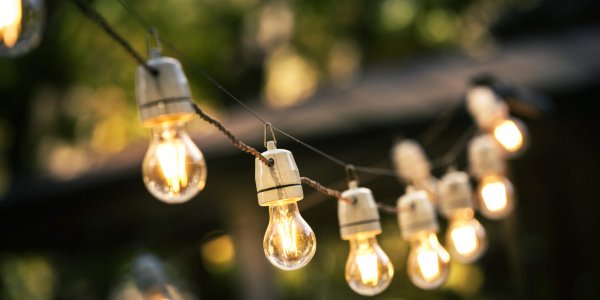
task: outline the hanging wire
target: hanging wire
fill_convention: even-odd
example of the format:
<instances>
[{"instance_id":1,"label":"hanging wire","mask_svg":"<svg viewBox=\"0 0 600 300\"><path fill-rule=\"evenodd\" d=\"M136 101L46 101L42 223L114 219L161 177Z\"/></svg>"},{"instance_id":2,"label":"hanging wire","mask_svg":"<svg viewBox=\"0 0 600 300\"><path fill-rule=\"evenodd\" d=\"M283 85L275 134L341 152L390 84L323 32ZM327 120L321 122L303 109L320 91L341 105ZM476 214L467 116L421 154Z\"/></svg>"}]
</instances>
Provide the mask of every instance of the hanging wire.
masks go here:
<instances>
[{"instance_id":1,"label":"hanging wire","mask_svg":"<svg viewBox=\"0 0 600 300\"><path fill-rule=\"evenodd\" d=\"M192 58L181 51L171 43L163 38L159 38L164 46L175 53L182 58L195 70L203 76L226 95L244 108L248 112L265 125L271 124L249 107L242 101L230 92L211 76ZM345 168L348 163L337 158L301 140L282 130L271 125L268 125L271 129L285 136L325 158L338 165ZM134 16L134 20L148 32L153 33L154 27L126 0L117 0L130 14ZM397 177L396 171L389 169L379 168L360 166L356 166L355 169L360 172L385 176Z\"/></svg>"},{"instance_id":2,"label":"hanging wire","mask_svg":"<svg viewBox=\"0 0 600 300\"><path fill-rule=\"evenodd\" d=\"M247 145L243 142L237 138L221 123L217 120L203 112L197 104L193 103L193 106L195 113L208 123L214 126L226 136L231 142L234 146L243 151L252 155L258 159L263 163L269 167L274 166L274 160L265 158L259 151L254 148Z\"/></svg>"},{"instance_id":3,"label":"hanging wire","mask_svg":"<svg viewBox=\"0 0 600 300\"><path fill-rule=\"evenodd\" d=\"M324 186L318 182L307 177L301 177L301 182L304 184L309 186L322 193L323 194L336 198L341 201L343 201L349 204L353 205L354 203L352 200L342 197L340 192L336 190L328 188Z\"/></svg>"},{"instance_id":4,"label":"hanging wire","mask_svg":"<svg viewBox=\"0 0 600 300\"><path fill-rule=\"evenodd\" d=\"M124 38L120 35L110 26L105 18L95 10L87 3L81 0L72 0L73 2L79 9L83 14L98 25L114 40L119 44L120 44L125 51L149 72L154 76L158 75L158 70L147 65L145 58L135 50L131 44Z\"/></svg>"},{"instance_id":5,"label":"hanging wire","mask_svg":"<svg viewBox=\"0 0 600 300\"><path fill-rule=\"evenodd\" d=\"M265 131L268 126L275 141L274 130L280 133L338 165L345 168L351 165L295 137L288 133L273 126L250 108L242 101L236 97L212 77L189 56L184 53L167 41L159 37L156 29L147 22L139 12L126 0L117 0L134 18L155 40L158 45L162 44L180 56L221 91L240 105L248 112L265 125ZM81 0L72 0L85 15L100 26L105 32L122 46L139 64L143 66L152 74L157 75L159 71L147 65L145 60L129 43L126 39L121 36L111 27L103 16ZM238 139L220 122L203 112L198 105L194 104L194 111L205 121L216 127L239 149L254 156L270 168L275 162L271 159L267 159L257 150L247 145ZM301 181L326 195L334 197L342 201L352 201L342 198L340 192L326 187L311 179L302 176ZM450 152L439 159L440 163L447 164L455 160L465 145L470 133L465 135L455 144ZM352 166L353 171L399 178L395 171L390 169L364 166ZM378 206L382 211L393 212L391 206L378 202Z\"/></svg>"}]
</instances>

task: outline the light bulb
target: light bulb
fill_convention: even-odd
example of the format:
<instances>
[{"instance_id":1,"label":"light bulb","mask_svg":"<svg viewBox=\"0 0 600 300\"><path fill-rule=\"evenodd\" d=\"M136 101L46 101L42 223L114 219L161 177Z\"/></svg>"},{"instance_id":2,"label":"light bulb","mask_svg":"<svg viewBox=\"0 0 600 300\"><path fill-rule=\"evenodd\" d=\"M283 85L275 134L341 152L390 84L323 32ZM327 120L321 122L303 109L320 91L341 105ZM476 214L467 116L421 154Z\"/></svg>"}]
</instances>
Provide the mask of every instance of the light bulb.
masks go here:
<instances>
[{"instance_id":1,"label":"light bulb","mask_svg":"<svg viewBox=\"0 0 600 300\"><path fill-rule=\"evenodd\" d=\"M40 42L41 31L44 15L43 0L2 0L0 3L0 56L13 56L25 53L35 47Z\"/></svg>"},{"instance_id":2,"label":"light bulb","mask_svg":"<svg viewBox=\"0 0 600 300\"><path fill-rule=\"evenodd\" d=\"M493 128L492 131L494 139L498 142L507 153L512 154L517 154L523 150L527 140L526 137L526 131L525 127L522 122L517 119L513 118L506 118L508 119L503 119L497 122Z\"/></svg>"},{"instance_id":3,"label":"light bulb","mask_svg":"<svg viewBox=\"0 0 600 300\"><path fill-rule=\"evenodd\" d=\"M413 284L423 289L433 289L438 287L445 283L449 275L450 263L450 256L448 253L438 241L436 234L433 232L422 232L411 239L411 249L407 263L407 272Z\"/></svg>"},{"instance_id":4,"label":"light bulb","mask_svg":"<svg viewBox=\"0 0 600 300\"><path fill-rule=\"evenodd\" d=\"M470 263L476 260L484 253L487 246L486 232L484 228L474 217L474 213L471 208L457 209L451 218L449 226L446 235L446 245L453 259L462 263Z\"/></svg>"},{"instance_id":5,"label":"light bulb","mask_svg":"<svg viewBox=\"0 0 600 300\"><path fill-rule=\"evenodd\" d=\"M277 267L284 270L295 270L303 267L311 260L315 253L316 249L316 238L314 233L310 227L301 216L296 202L283 202L269 204L269 223L264 237L263 244L265 255L270 262Z\"/></svg>"},{"instance_id":6,"label":"light bulb","mask_svg":"<svg viewBox=\"0 0 600 300\"><path fill-rule=\"evenodd\" d=\"M490 219L500 219L505 217L513 211L514 205L514 191L511 182L506 177L498 175L486 175L481 181L478 190L479 205L481 213L486 217Z\"/></svg>"},{"instance_id":7,"label":"light bulb","mask_svg":"<svg viewBox=\"0 0 600 300\"><path fill-rule=\"evenodd\" d=\"M372 296L380 293L388 287L393 277L394 271L393 266L388 257L380 247L374 235L358 235L350 241L350 252L345 269L345 278L349 285L356 293L367 296Z\"/></svg>"},{"instance_id":8,"label":"light bulb","mask_svg":"<svg viewBox=\"0 0 600 300\"><path fill-rule=\"evenodd\" d=\"M143 176L146 187L155 197L164 202L172 204L186 202L205 187L207 169L203 154L201 152L191 139L185 130L183 124L175 123L163 123L152 128L152 134L150 144L142 166L143 170Z\"/></svg>"}]
</instances>

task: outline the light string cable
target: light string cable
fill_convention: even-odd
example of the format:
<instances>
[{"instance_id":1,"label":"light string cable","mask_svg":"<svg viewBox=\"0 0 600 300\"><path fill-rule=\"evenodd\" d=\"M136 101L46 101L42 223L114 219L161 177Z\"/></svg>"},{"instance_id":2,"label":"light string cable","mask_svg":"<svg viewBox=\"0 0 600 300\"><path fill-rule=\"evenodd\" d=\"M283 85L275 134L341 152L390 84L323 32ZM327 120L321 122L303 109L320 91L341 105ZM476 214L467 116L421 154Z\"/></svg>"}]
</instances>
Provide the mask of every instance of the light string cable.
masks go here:
<instances>
[{"instance_id":1,"label":"light string cable","mask_svg":"<svg viewBox=\"0 0 600 300\"><path fill-rule=\"evenodd\" d=\"M87 3L81 0L72 0L79 10L88 18L99 25L101 29L117 42L137 63L141 65L153 75L158 75L158 71L148 65L142 55L134 49L128 41L116 32L103 16L95 10ZM273 127L222 86L200 67L188 56L166 41L158 38L157 32L155 28L150 26L145 20L129 3L119 0L122 6L126 8L130 14L134 16L137 22L143 26L150 35L175 52L192 64L192 66L217 87L231 98L233 99L264 124L279 132L283 132ZM219 121L204 112L197 104L193 103L193 107L196 114L202 119L215 127L228 138L234 146L243 151L254 156L267 166L271 167L274 163L273 159L267 159L257 150L241 141ZM326 187L316 181L306 177L301 177L301 182L328 196L334 197L342 201L351 201L340 196L341 192Z\"/></svg>"},{"instance_id":2,"label":"light string cable","mask_svg":"<svg viewBox=\"0 0 600 300\"><path fill-rule=\"evenodd\" d=\"M240 105L248 112L265 125L269 124L273 130L291 139L301 145L320 155L334 163L344 168L350 164L339 159L307 143L272 125L238 98L230 92L211 76L192 58L176 47L171 43L163 38L160 38L161 43L186 61L197 71L222 92ZM154 34L155 29L139 12L128 0L117 0L134 18L137 23L141 26L149 33ZM378 175L397 177L396 171L390 169L370 167L366 166L355 166L355 169L360 172Z\"/></svg>"},{"instance_id":3,"label":"light string cable","mask_svg":"<svg viewBox=\"0 0 600 300\"><path fill-rule=\"evenodd\" d=\"M333 156L311 145L272 125L224 87L204 70L195 60L168 41L161 37L160 42L167 48L175 53L186 61L192 68L198 72L226 95L244 108L249 113L266 126L327 159L336 164L344 168L351 164ZM150 34L156 35L156 30L139 12L129 1L123 0L116 0L135 18L133 19ZM374 175L389 176L399 178L394 170L390 169L365 166L353 166L357 171ZM305 177L304 183L327 195L339 198L340 192L326 188L315 181Z\"/></svg>"},{"instance_id":4,"label":"light string cable","mask_svg":"<svg viewBox=\"0 0 600 300\"><path fill-rule=\"evenodd\" d=\"M161 38L160 42L174 52L190 63L194 69L200 73L215 86L229 97L238 103L247 111L266 126L280 133L338 165L344 167L351 165L295 137L288 133L273 126L262 118L239 99L226 89L206 72L189 56L184 53L167 41ZM88 18L97 23L100 27L132 56L138 63L142 65L152 74L156 75L157 71L146 64L142 56L121 36L111 27L103 16L81 0L72 0L76 5ZM258 150L247 145L233 135L224 125L214 118L203 112L199 106L194 103L194 111L205 121L214 126L226 136L234 146L241 150L254 156L268 166L272 166L273 161L269 160L262 156ZM147 32L158 39L157 32L155 28L151 26L131 4L124 0L117 0L134 18L138 24L142 26ZM336 198L343 201L348 201L342 197L340 192L332 189L327 188L312 179L305 177L300 178L304 184L312 187L323 194ZM388 169L364 166L354 166L355 171L376 175L389 176L399 178L394 170ZM383 211L392 211L393 207L382 203L378 203L378 207ZM444 156L444 161L448 161L448 156Z\"/></svg>"},{"instance_id":5,"label":"light string cable","mask_svg":"<svg viewBox=\"0 0 600 300\"><path fill-rule=\"evenodd\" d=\"M82 0L71 0L84 15L97 24L127 52L137 63L143 67L154 76L158 76L158 71L147 64L145 58L131 46L129 42L117 32L99 12L95 10L86 2ZM254 156L267 166L272 166L274 162L264 157L259 151L254 148L249 146L240 140L220 122L206 113L197 105L193 102L193 107L196 114L205 121L215 127L227 137L233 145L244 152ZM157 39L157 32L153 29L149 29L148 32Z\"/></svg>"}]
</instances>

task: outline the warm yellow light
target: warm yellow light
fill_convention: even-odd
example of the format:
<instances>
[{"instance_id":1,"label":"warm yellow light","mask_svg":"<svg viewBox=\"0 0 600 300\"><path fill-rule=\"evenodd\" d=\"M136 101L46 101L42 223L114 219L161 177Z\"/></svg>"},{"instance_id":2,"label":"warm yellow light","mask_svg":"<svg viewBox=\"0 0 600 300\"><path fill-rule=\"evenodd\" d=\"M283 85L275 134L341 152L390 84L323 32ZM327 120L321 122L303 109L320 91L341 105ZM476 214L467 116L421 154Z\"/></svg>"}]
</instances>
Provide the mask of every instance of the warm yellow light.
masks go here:
<instances>
[{"instance_id":1,"label":"warm yellow light","mask_svg":"<svg viewBox=\"0 0 600 300\"><path fill-rule=\"evenodd\" d=\"M228 235L222 235L203 244L200 249L203 261L209 271L217 273L223 272L228 270L232 267L235 255L235 250L232 238Z\"/></svg>"},{"instance_id":2,"label":"warm yellow light","mask_svg":"<svg viewBox=\"0 0 600 300\"><path fill-rule=\"evenodd\" d=\"M350 253L346 264L345 273L346 280L351 288L356 292L362 295L371 296L378 294L387 288L392 280L394 271L391 263L388 257L377 243L375 236L365 236L359 235L355 238L350 240Z\"/></svg>"},{"instance_id":3,"label":"warm yellow light","mask_svg":"<svg viewBox=\"0 0 600 300\"><path fill-rule=\"evenodd\" d=\"M277 267L284 270L293 270L298 269L306 265L312 258L316 250L316 239L314 233L310 227L301 216L296 201L289 203L283 203L269 207L270 220L263 242L265 254L269 261Z\"/></svg>"},{"instance_id":4,"label":"warm yellow light","mask_svg":"<svg viewBox=\"0 0 600 300\"><path fill-rule=\"evenodd\" d=\"M179 192L182 186L186 186L188 184L186 170L186 159L185 146L180 140L172 140L174 141L162 142L158 144L156 152L160 166L167 181L173 192Z\"/></svg>"},{"instance_id":5,"label":"warm yellow light","mask_svg":"<svg viewBox=\"0 0 600 300\"><path fill-rule=\"evenodd\" d=\"M21 0L2 0L0 3L0 42L3 42L8 48L12 48L18 39L20 32L21 28L22 10L21 4Z\"/></svg>"},{"instance_id":6,"label":"warm yellow light","mask_svg":"<svg viewBox=\"0 0 600 300\"><path fill-rule=\"evenodd\" d=\"M190 138L185 131L183 125L164 124L153 129L152 138L149 148L143 163L143 169L144 181L149 191L160 200L169 203L179 203L184 202L190 199L204 188L206 177L206 167L203 155Z\"/></svg>"},{"instance_id":7,"label":"warm yellow light","mask_svg":"<svg viewBox=\"0 0 600 300\"><path fill-rule=\"evenodd\" d=\"M422 250L417 253L417 260L419 267L421 273L426 281L431 281L437 277L438 277L440 273L440 269L437 257L437 253L432 250Z\"/></svg>"},{"instance_id":8,"label":"warm yellow light","mask_svg":"<svg viewBox=\"0 0 600 300\"><path fill-rule=\"evenodd\" d=\"M479 247L476 235L475 230L472 226L465 225L460 227L455 228L451 231L451 235L453 242L454 240L455 247L458 253L462 255L467 255L472 253Z\"/></svg>"},{"instance_id":9,"label":"warm yellow light","mask_svg":"<svg viewBox=\"0 0 600 300\"><path fill-rule=\"evenodd\" d=\"M483 215L492 219L497 219L505 217L512 212L513 206L513 191L512 184L503 176L490 175L483 178L480 184L479 192L480 208Z\"/></svg>"},{"instance_id":10,"label":"warm yellow light","mask_svg":"<svg viewBox=\"0 0 600 300\"><path fill-rule=\"evenodd\" d=\"M508 202L506 192L506 186L501 182L491 182L485 185L484 185L481 192L485 205L490 211L494 212L502 210L506 207Z\"/></svg>"},{"instance_id":11,"label":"warm yellow light","mask_svg":"<svg viewBox=\"0 0 600 300\"><path fill-rule=\"evenodd\" d=\"M439 243L434 232L426 232L420 234L412 240L412 247L407 264L407 271L413 284L423 289L434 289L444 284L448 277L450 265L450 256L446 250Z\"/></svg>"},{"instance_id":12,"label":"warm yellow light","mask_svg":"<svg viewBox=\"0 0 600 300\"><path fill-rule=\"evenodd\" d=\"M376 283L378 278L377 265L377 257L375 253L369 252L357 255L356 260L358 267L360 271L361 281L366 284L371 284Z\"/></svg>"},{"instance_id":13,"label":"warm yellow light","mask_svg":"<svg viewBox=\"0 0 600 300\"><path fill-rule=\"evenodd\" d=\"M524 145L525 140L524 133L520 125L515 120L511 119L506 119L501 121L494 127L493 132L493 136L498 142L507 152L512 153L518 152Z\"/></svg>"},{"instance_id":14,"label":"warm yellow light","mask_svg":"<svg viewBox=\"0 0 600 300\"><path fill-rule=\"evenodd\" d=\"M453 259L463 263L469 263L474 261L480 257L484 252L487 246L486 232L482 225L474 218L474 211L470 208L464 208L456 211L450 222L446 237L446 244Z\"/></svg>"}]
</instances>

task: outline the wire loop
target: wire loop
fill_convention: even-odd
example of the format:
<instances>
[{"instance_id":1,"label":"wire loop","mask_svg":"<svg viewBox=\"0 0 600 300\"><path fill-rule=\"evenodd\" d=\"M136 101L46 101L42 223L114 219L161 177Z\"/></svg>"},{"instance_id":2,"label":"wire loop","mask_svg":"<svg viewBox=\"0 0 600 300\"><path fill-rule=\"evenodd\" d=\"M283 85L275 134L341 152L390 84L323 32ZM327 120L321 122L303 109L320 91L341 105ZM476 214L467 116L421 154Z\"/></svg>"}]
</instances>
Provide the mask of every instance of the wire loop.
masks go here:
<instances>
[{"instance_id":1,"label":"wire loop","mask_svg":"<svg viewBox=\"0 0 600 300\"><path fill-rule=\"evenodd\" d=\"M151 27L147 33L146 36L146 41L148 54L150 58L153 58L160 57L162 51L162 47L159 36L158 31L155 27Z\"/></svg>"},{"instance_id":2,"label":"wire loop","mask_svg":"<svg viewBox=\"0 0 600 300\"><path fill-rule=\"evenodd\" d=\"M276 145L277 143L277 141L274 132L273 127L271 123L268 122L264 124L264 143L265 149L267 146L267 142L269 141L273 141ZM273 139L269 140L268 137L268 133L270 130L271 138Z\"/></svg>"},{"instance_id":3,"label":"wire loop","mask_svg":"<svg viewBox=\"0 0 600 300\"><path fill-rule=\"evenodd\" d=\"M360 185L360 181L357 174L355 166L351 164L347 164L345 167L347 181L349 185L353 181L357 184L355 185Z\"/></svg>"}]
</instances>

